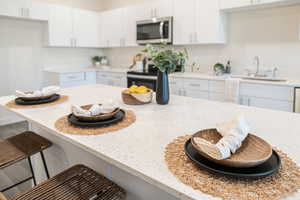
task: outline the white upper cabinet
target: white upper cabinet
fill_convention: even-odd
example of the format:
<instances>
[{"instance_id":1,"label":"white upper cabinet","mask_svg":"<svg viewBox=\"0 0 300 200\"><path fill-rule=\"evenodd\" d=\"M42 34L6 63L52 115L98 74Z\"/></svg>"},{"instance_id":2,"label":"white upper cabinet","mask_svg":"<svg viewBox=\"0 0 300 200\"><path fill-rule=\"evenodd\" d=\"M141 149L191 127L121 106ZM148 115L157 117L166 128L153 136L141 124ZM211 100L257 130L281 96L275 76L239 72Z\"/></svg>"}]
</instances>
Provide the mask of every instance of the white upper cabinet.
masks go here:
<instances>
[{"instance_id":1,"label":"white upper cabinet","mask_svg":"<svg viewBox=\"0 0 300 200\"><path fill-rule=\"evenodd\" d=\"M137 8L136 6L133 6L125 8L124 7L122 20L123 34L123 38L122 45L125 46L137 46L136 39L137 35L136 30L136 24L137 18L135 14L135 12Z\"/></svg>"},{"instance_id":2,"label":"white upper cabinet","mask_svg":"<svg viewBox=\"0 0 300 200\"><path fill-rule=\"evenodd\" d=\"M41 3L36 2L31 0L1 0L0 3L0 15L4 16L22 18L30 19L35 20L48 20L49 16L49 9L47 4Z\"/></svg>"},{"instance_id":3,"label":"white upper cabinet","mask_svg":"<svg viewBox=\"0 0 300 200\"><path fill-rule=\"evenodd\" d=\"M299 2L292 0L220 0L221 5L221 9L227 10L234 9L245 8L249 7L250 8L254 6L268 6L268 5L272 6L276 5L277 2L279 6L280 5L285 5L285 2L287 5L294 4L299 3Z\"/></svg>"},{"instance_id":4,"label":"white upper cabinet","mask_svg":"<svg viewBox=\"0 0 300 200\"><path fill-rule=\"evenodd\" d=\"M48 21L49 19L49 5L44 3L42 3L30 0L26 0L25 8L25 12L27 15L27 18L44 21ZM26 9L27 9L27 13L26 13Z\"/></svg>"},{"instance_id":5,"label":"white upper cabinet","mask_svg":"<svg viewBox=\"0 0 300 200\"><path fill-rule=\"evenodd\" d=\"M119 8L121 9L116 9L103 12L102 11L101 18L101 46L104 47L119 47L121 46L121 42L123 26L122 21L123 12L123 8Z\"/></svg>"},{"instance_id":6,"label":"white upper cabinet","mask_svg":"<svg viewBox=\"0 0 300 200\"><path fill-rule=\"evenodd\" d=\"M100 27L101 31L101 47L116 47L133 46L137 46L136 39L136 24L137 18L135 13L139 8L132 6L134 7L129 7L123 8L102 12L101 17L101 23Z\"/></svg>"},{"instance_id":7,"label":"white upper cabinet","mask_svg":"<svg viewBox=\"0 0 300 200\"><path fill-rule=\"evenodd\" d=\"M99 17L98 13L91 11L76 9L68 7L55 5L50 5L50 12L49 25L48 27L49 31L48 35L49 39L49 46L68 47L100 47L100 42Z\"/></svg>"},{"instance_id":8,"label":"white upper cabinet","mask_svg":"<svg viewBox=\"0 0 300 200\"><path fill-rule=\"evenodd\" d=\"M155 0L145 4L140 5L136 11L136 14L137 20L148 20L153 18L157 18L173 16L173 9L172 11L173 0Z\"/></svg>"},{"instance_id":9,"label":"white upper cabinet","mask_svg":"<svg viewBox=\"0 0 300 200\"><path fill-rule=\"evenodd\" d=\"M72 8L68 7L55 5L51 5L50 8L50 13L48 31L49 31L48 36L49 42L49 46L70 47L76 44L75 43L73 36L73 23L72 12Z\"/></svg>"},{"instance_id":10,"label":"white upper cabinet","mask_svg":"<svg viewBox=\"0 0 300 200\"><path fill-rule=\"evenodd\" d=\"M196 31L196 0L177 0L174 4L174 21L173 32L174 30L173 36L173 40L174 44L180 45L187 44L193 44Z\"/></svg>"},{"instance_id":11,"label":"white upper cabinet","mask_svg":"<svg viewBox=\"0 0 300 200\"><path fill-rule=\"evenodd\" d=\"M189 44L201 44L222 43L226 43L226 15L223 15L220 11L219 4L219 0L184 0L174 1L174 44L180 45Z\"/></svg>"},{"instance_id":12,"label":"white upper cabinet","mask_svg":"<svg viewBox=\"0 0 300 200\"><path fill-rule=\"evenodd\" d=\"M0 15L14 17L22 17L23 13L23 5L24 1L22 0L1 0L0 3Z\"/></svg>"},{"instance_id":13,"label":"white upper cabinet","mask_svg":"<svg viewBox=\"0 0 300 200\"><path fill-rule=\"evenodd\" d=\"M76 47L99 47L100 45L100 38L99 15L98 13L85 10L78 9L74 9L72 10L73 16L73 36L75 40L75 43Z\"/></svg>"}]
</instances>

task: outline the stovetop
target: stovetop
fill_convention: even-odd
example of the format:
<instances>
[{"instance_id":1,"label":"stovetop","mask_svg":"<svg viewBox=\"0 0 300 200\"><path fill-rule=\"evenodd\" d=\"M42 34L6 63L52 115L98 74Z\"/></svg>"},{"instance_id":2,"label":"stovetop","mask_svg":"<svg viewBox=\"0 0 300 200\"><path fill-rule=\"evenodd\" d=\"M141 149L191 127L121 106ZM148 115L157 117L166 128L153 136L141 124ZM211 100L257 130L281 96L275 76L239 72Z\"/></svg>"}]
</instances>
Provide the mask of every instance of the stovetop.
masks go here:
<instances>
[{"instance_id":1,"label":"stovetop","mask_svg":"<svg viewBox=\"0 0 300 200\"><path fill-rule=\"evenodd\" d=\"M127 74L135 75L148 76L157 76L157 73L146 72L132 71L128 71Z\"/></svg>"}]
</instances>

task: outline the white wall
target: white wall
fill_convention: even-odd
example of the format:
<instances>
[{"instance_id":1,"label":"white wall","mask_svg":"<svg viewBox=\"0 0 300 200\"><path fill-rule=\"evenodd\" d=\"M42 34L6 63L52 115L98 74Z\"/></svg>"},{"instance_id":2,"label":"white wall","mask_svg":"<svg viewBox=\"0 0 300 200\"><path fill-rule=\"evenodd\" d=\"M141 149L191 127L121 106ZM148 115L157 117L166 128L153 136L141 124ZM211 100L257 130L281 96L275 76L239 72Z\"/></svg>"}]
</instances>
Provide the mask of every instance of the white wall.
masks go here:
<instances>
[{"instance_id":1,"label":"white wall","mask_svg":"<svg viewBox=\"0 0 300 200\"><path fill-rule=\"evenodd\" d=\"M227 58L233 60L233 71L237 73L243 73L245 68L250 68L254 70L253 61L253 57L257 55L261 57L261 62L264 68L279 67L279 75L295 78L300 78L300 64L299 53L300 47L299 34L300 12L300 6L295 6L291 7L277 8L272 9L251 11L229 14L229 41L227 45L204 45L186 46L190 54L190 62L196 61L200 64L202 72L212 71L212 66L217 62L226 62ZM132 57L142 48L119 48L104 50L110 59L113 66L129 66L132 61ZM105 9L110 8L114 8L119 3L128 5L137 2L134 0L126 1L126 3L121 0L104 0L103 5Z\"/></svg>"}]
</instances>

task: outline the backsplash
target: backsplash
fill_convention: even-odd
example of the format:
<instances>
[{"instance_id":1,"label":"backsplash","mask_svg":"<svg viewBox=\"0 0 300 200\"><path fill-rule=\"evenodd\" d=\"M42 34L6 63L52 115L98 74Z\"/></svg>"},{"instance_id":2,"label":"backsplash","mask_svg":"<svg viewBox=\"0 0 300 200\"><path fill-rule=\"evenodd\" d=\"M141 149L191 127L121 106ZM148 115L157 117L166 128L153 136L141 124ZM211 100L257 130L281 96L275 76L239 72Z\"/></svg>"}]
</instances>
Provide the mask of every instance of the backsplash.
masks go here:
<instances>
[{"instance_id":1,"label":"backsplash","mask_svg":"<svg viewBox=\"0 0 300 200\"><path fill-rule=\"evenodd\" d=\"M229 14L229 40L227 45L203 45L185 46L189 52L190 56L189 62L190 64L194 62L199 63L201 72L212 72L212 66L217 62L221 62L225 63L228 59L232 60L233 73L244 73L245 69L249 68L255 70L254 62L253 60L254 56L259 56L261 60L261 69L267 69L275 67L279 68L278 76L296 78L300 77L300 62L299 55L300 45L299 34L300 12L300 6L294 6L292 7L277 8L265 10L247 11ZM127 67L131 65L133 56L140 51L144 47L135 47L131 48L122 48L104 49L104 54L108 56L112 66L123 67ZM185 71L191 71L190 66ZM177 48L184 48L182 47L174 47Z\"/></svg>"},{"instance_id":2,"label":"backsplash","mask_svg":"<svg viewBox=\"0 0 300 200\"><path fill-rule=\"evenodd\" d=\"M47 67L66 67L64 66L72 67L87 66L91 65L90 58L95 55L101 55L101 51L98 49L87 49L81 48L77 49L65 48L48 48L44 47L45 41L43 37L45 29L43 23L39 22L0 18L0 23L0 65L1 69L0 78L0 96L13 94L16 89L23 90L32 90L40 88L42 86L43 76L43 69Z\"/></svg>"}]
</instances>

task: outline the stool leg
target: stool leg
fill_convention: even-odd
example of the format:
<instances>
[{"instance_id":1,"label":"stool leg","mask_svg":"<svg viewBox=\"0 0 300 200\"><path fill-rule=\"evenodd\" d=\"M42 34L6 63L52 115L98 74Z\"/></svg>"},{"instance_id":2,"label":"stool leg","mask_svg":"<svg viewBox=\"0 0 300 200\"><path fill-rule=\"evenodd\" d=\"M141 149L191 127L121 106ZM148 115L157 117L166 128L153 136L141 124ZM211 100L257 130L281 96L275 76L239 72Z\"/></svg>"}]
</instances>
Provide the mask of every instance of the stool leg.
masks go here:
<instances>
[{"instance_id":1,"label":"stool leg","mask_svg":"<svg viewBox=\"0 0 300 200\"><path fill-rule=\"evenodd\" d=\"M47 178L48 180L50 178L48 169L44 155L43 151L40 152L43 163Z\"/></svg>"},{"instance_id":2,"label":"stool leg","mask_svg":"<svg viewBox=\"0 0 300 200\"><path fill-rule=\"evenodd\" d=\"M32 158L28 157L28 160L31 172L33 181L34 182L34 186L36 186L37 185L35 176L34 171L32 165L31 159Z\"/></svg>"}]
</instances>

